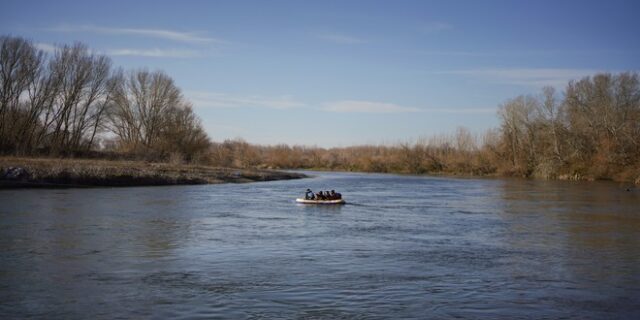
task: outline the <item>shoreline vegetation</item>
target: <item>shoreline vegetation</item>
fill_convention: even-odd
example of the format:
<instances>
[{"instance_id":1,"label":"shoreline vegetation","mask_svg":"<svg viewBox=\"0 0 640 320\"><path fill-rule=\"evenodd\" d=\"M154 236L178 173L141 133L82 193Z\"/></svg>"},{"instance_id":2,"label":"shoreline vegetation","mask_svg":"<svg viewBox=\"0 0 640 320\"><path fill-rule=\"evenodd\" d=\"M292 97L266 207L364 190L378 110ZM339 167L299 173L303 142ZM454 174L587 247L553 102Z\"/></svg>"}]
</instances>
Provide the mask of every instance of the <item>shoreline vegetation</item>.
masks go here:
<instances>
[{"instance_id":1,"label":"shoreline vegetation","mask_svg":"<svg viewBox=\"0 0 640 320\"><path fill-rule=\"evenodd\" d=\"M155 163L140 161L77 159L32 158L0 157L0 189L27 188L63 188L145 186L184 185L255 182L307 178L305 174L270 170L224 168L199 165L160 163Z\"/></svg>"},{"instance_id":2,"label":"shoreline vegetation","mask_svg":"<svg viewBox=\"0 0 640 320\"><path fill-rule=\"evenodd\" d=\"M8 167L22 167L26 172L12 172L9 176L31 175L25 182L37 184L110 185L143 185L256 181L291 178L287 173L278 173L264 169L304 169L415 174L508 177L573 180L612 180L640 185L640 78L637 72L604 73L569 81L562 92L547 86L536 94L522 95L506 100L498 109L499 127L477 135L462 127L451 134L421 138L414 142L391 145L371 145L335 148L280 145L264 146L250 144L240 139L213 143L202 126L200 119L171 77L164 72L139 69L126 71L113 67L109 57L97 53L81 43L57 46L52 52L46 52L30 41L20 37L0 36L0 155L1 181L6 181Z\"/></svg>"}]
</instances>

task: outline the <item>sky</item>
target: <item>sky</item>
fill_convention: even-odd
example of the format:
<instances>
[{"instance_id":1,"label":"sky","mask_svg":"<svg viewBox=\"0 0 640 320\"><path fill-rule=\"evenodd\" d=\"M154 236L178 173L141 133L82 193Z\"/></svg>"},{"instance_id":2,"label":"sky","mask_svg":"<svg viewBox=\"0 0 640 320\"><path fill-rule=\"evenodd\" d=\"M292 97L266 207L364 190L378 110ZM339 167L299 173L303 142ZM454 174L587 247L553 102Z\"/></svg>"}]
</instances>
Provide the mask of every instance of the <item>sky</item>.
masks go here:
<instances>
[{"instance_id":1,"label":"sky","mask_svg":"<svg viewBox=\"0 0 640 320\"><path fill-rule=\"evenodd\" d=\"M543 86L555 86L561 93L568 81L603 72L640 71L640 18L640 1L404 1L114 1L57 1L3 0L0 4L0 34L25 37L49 53L55 45L83 42L95 52L110 56L115 66L130 70L142 69L161 70L171 76L191 103L213 141L241 138L251 143L274 145L281 143L324 147L411 142L428 136L453 133L460 126L478 134L499 126L497 111L500 104L520 94L537 94Z\"/></svg>"}]
</instances>

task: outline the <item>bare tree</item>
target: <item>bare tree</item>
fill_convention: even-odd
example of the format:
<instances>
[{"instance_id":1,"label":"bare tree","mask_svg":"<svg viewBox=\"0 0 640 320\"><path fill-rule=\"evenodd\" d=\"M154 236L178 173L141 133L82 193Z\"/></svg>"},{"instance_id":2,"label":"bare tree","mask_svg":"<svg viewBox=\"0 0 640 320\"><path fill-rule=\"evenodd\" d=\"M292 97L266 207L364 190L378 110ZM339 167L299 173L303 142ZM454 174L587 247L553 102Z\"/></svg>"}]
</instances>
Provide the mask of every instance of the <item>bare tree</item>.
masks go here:
<instances>
[{"instance_id":1,"label":"bare tree","mask_svg":"<svg viewBox=\"0 0 640 320\"><path fill-rule=\"evenodd\" d=\"M537 137L536 124L534 120L534 112L539 102L534 98L530 96L520 96L509 100L499 108L499 115L502 120L502 131L505 142L509 149L509 154L514 168L523 174L528 176L532 171L535 166L536 160L536 149Z\"/></svg>"},{"instance_id":2,"label":"bare tree","mask_svg":"<svg viewBox=\"0 0 640 320\"><path fill-rule=\"evenodd\" d=\"M618 75L604 74L599 74L576 81L571 81L567 88L566 103L569 123L572 136L572 144L576 157L585 162L597 157L602 165L627 165L635 161L638 155L640 107L640 87L637 73L623 73Z\"/></svg>"},{"instance_id":3,"label":"bare tree","mask_svg":"<svg viewBox=\"0 0 640 320\"><path fill-rule=\"evenodd\" d=\"M32 43L22 38L3 36L0 39L0 151L4 151L17 148L18 130L16 124L22 116L21 103L20 99L29 87L36 79L43 62L44 54L42 51L36 49Z\"/></svg>"},{"instance_id":4,"label":"bare tree","mask_svg":"<svg viewBox=\"0 0 640 320\"><path fill-rule=\"evenodd\" d=\"M59 47L50 63L50 71L53 82L57 84L57 94L49 112L44 115L44 124L48 131L49 141L54 152L75 152L91 148L105 108L110 98L109 82L111 61L105 56L92 54L85 45L78 43L72 46L66 46Z\"/></svg>"},{"instance_id":5,"label":"bare tree","mask_svg":"<svg viewBox=\"0 0 640 320\"><path fill-rule=\"evenodd\" d=\"M200 119L194 114L190 105L187 104L182 106L170 108L166 114L165 124L161 127L161 139L159 145L159 151L164 154L168 154L174 152L180 153L187 160L191 160L206 151L210 144L209 138L202 127ZM241 146L243 147L236 155L236 159L241 159L243 167L249 167L257 164L255 152L246 142Z\"/></svg>"},{"instance_id":6,"label":"bare tree","mask_svg":"<svg viewBox=\"0 0 640 320\"><path fill-rule=\"evenodd\" d=\"M538 105L538 113L539 121L543 128L543 134L549 135L549 138L552 149L552 157L559 162L564 162L564 156L562 150L562 140L561 138L563 133L566 129L562 120L562 114L561 105L557 96L555 88L551 87L543 87L541 97L542 103ZM548 153L545 149L545 154Z\"/></svg>"},{"instance_id":7,"label":"bare tree","mask_svg":"<svg viewBox=\"0 0 640 320\"><path fill-rule=\"evenodd\" d=\"M119 71L113 79L111 102L108 114L110 130L119 138L121 145L125 150L137 152L144 151L155 151L160 157L172 152L181 152L188 158L205 150L209 144L208 138L202 126L198 117L194 114L190 105L183 97L180 90L169 76L162 72L150 72L146 70L132 71L127 77Z\"/></svg>"},{"instance_id":8,"label":"bare tree","mask_svg":"<svg viewBox=\"0 0 640 320\"><path fill-rule=\"evenodd\" d=\"M50 58L26 39L0 36L0 152L29 154L40 150L56 154L82 153L92 149L100 131L111 130L118 138L120 146L137 151L153 150L161 154L172 152L182 153L188 158L208 148L209 141L200 121L171 78L163 72L135 71L126 75L120 70L112 73L110 59L103 55L94 54L82 43L59 46Z\"/></svg>"},{"instance_id":9,"label":"bare tree","mask_svg":"<svg viewBox=\"0 0 640 320\"><path fill-rule=\"evenodd\" d=\"M463 152L467 152L465 153L471 152L477 149L477 145L475 140L472 134L467 128L463 127L458 127L456 130L455 141L457 150Z\"/></svg>"},{"instance_id":10,"label":"bare tree","mask_svg":"<svg viewBox=\"0 0 640 320\"><path fill-rule=\"evenodd\" d=\"M162 128L166 121L165 115L170 108L185 107L185 102L179 90L174 84L172 79L163 72L150 72L146 70L133 71L126 77L121 74L117 77L112 98L113 102L110 114L109 113L111 129L120 139L125 144L130 148L136 149L139 147L150 148L159 140Z\"/></svg>"}]
</instances>

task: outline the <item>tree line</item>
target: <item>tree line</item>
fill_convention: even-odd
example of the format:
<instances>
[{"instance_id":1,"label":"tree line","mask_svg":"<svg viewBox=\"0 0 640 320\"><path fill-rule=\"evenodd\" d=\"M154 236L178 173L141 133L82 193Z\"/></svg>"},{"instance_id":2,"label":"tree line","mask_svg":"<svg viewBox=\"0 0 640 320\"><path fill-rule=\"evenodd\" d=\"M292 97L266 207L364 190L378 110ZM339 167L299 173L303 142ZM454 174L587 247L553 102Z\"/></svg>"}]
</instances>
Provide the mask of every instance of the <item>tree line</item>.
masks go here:
<instances>
[{"instance_id":1,"label":"tree line","mask_svg":"<svg viewBox=\"0 0 640 320\"><path fill-rule=\"evenodd\" d=\"M259 166L277 168L305 168L354 171L448 174L518 176L552 179L609 179L640 182L640 82L637 72L627 72L618 74L604 73L569 82L562 94L551 87L545 87L538 94L517 96L504 102L498 109L499 128L491 129L480 135L474 135L464 128L458 128L454 134L437 136L420 139L416 142L382 146L360 146L341 148L324 148L282 145L270 146L255 146L241 140L230 140L212 145L209 159L215 165L243 167Z\"/></svg>"},{"instance_id":2,"label":"tree line","mask_svg":"<svg viewBox=\"0 0 640 320\"><path fill-rule=\"evenodd\" d=\"M252 145L241 139L227 140L221 143L212 143L209 161L215 165L245 168L258 166L263 168L284 169L293 169L297 168L327 170L372 172L389 173L434 174L441 173L475 175L488 175L496 173L497 154L488 150L486 142L495 138L496 131L490 131L481 136L473 135L468 129L461 127L453 134L444 134L421 139L413 143L401 143L393 145L369 145L335 148L326 148L303 146L291 146L284 144L269 146Z\"/></svg>"},{"instance_id":3,"label":"tree line","mask_svg":"<svg viewBox=\"0 0 640 320\"><path fill-rule=\"evenodd\" d=\"M144 69L125 71L113 67L111 61L107 56L94 53L85 45L80 43L58 46L51 55L40 49L30 41L19 37L1 36L0 41L0 153L19 155L55 155L70 156L87 155L94 151L108 147L120 153L146 156L163 159L176 152L188 160L206 152L209 145L209 140L192 108L172 79L162 71L152 72Z\"/></svg>"},{"instance_id":4,"label":"tree line","mask_svg":"<svg viewBox=\"0 0 640 320\"><path fill-rule=\"evenodd\" d=\"M559 94L551 87L544 88L537 96L519 96L505 102L499 109L501 140L497 150L501 158L509 161L503 166L507 172L515 175L554 178L568 176L577 179L583 178L629 180L640 179L640 83L637 73L628 72L617 74L603 73L568 83L563 94Z\"/></svg>"},{"instance_id":5,"label":"tree line","mask_svg":"<svg viewBox=\"0 0 640 320\"><path fill-rule=\"evenodd\" d=\"M427 174L507 175L512 176L571 179L610 179L640 182L640 82L637 72L628 72L616 74L602 73L569 82L562 93L546 86L537 94L517 96L504 102L498 109L499 127L474 136L466 128L458 128L455 133L419 139L415 142L380 146L358 146L342 148L327 148L282 145L266 146L253 145L239 139L212 143L203 129L200 120L171 78L161 71L150 72L144 69L125 71L113 67L110 58L93 52L81 43L59 46L49 55L31 42L20 37L2 36L0 40L0 154L29 155L82 156L94 153L104 157L110 151L119 156L125 155L140 159L168 161L175 159L225 167L306 168L312 169Z\"/></svg>"}]
</instances>

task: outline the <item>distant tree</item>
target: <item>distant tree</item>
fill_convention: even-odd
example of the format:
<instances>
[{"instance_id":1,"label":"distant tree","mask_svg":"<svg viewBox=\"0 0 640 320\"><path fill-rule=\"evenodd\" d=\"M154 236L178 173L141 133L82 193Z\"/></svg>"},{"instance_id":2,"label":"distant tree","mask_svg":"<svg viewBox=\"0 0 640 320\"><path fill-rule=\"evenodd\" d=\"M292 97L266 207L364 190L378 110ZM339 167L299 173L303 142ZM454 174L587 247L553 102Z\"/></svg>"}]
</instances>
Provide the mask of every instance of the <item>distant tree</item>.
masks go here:
<instances>
[{"instance_id":1,"label":"distant tree","mask_svg":"<svg viewBox=\"0 0 640 320\"><path fill-rule=\"evenodd\" d=\"M209 145L209 141L198 117L194 114L190 105L183 97L180 90L169 76L162 72L150 72L146 70L140 70L129 73L126 77L122 71L115 74L108 115L110 129L118 138L124 151L143 153L152 152L156 156L164 157L171 152L181 152L188 160L207 149Z\"/></svg>"},{"instance_id":2,"label":"distant tree","mask_svg":"<svg viewBox=\"0 0 640 320\"><path fill-rule=\"evenodd\" d=\"M20 126L26 125L25 117L30 117L21 101L21 98L33 84L37 79L43 65L44 54L41 50L37 50L31 42L19 37L0 36L0 152L14 152L18 147L18 140L20 136Z\"/></svg>"},{"instance_id":3,"label":"distant tree","mask_svg":"<svg viewBox=\"0 0 640 320\"><path fill-rule=\"evenodd\" d=\"M551 87L543 87L541 96L542 103L537 104L539 121L541 123L543 132L541 133L546 135L550 144L551 150L544 150L544 153L551 156L555 161L560 163L564 162L565 154L564 156L563 140L566 130L565 124L563 120L563 111L561 108L562 105L557 96L555 88Z\"/></svg>"},{"instance_id":4,"label":"distant tree","mask_svg":"<svg viewBox=\"0 0 640 320\"><path fill-rule=\"evenodd\" d=\"M133 149L143 148L150 149L157 143L161 136L161 130L167 121L166 115L171 108L184 108L186 103L183 99L179 90L168 75L160 71L152 73L146 70L140 70L129 73L128 77L119 72L114 79L115 83L113 92L109 115L111 131L118 136L125 147Z\"/></svg>"},{"instance_id":5,"label":"distant tree","mask_svg":"<svg viewBox=\"0 0 640 320\"><path fill-rule=\"evenodd\" d=\"M571 81L567 87L565 103L570 133L573 161L585 163L589 166L595 166L606 167L608 171L615 167L626 166L638 161L640 134L640 87L637 73L622 73L617 75L605 74L599 74L576 81Z\"/></svg>"},{"instance_id":6,"label":"distant tree","mask_svg":"<svg viewBox=\"0 0 640 320\"><path fill-rule=\"evenodd\" d=\"M57 49L50 63L50 72L54 82L59 83L57 96L50 112L50 121L46 121L45 127L50 128L50 142L54 152L73 152L91 149L97 131L107 105L110 100L111 87L110 82L110 75L111 61L107 56L92 54L85 45L78 43L71 46L65 45Z\"/></svg>"},{"instance_id":7,"label":"distant tree","mask_svg":"<svg viewBox=\"0 0 640 320\"><path fill-rule=\"evenodd\" d=\"M163 156L172 153L179 153L188 161L194 160L208 150L210 143L209 139L201 124L200 119L194 114L190 105L187 104L180 107L172 107L167 111L163 126L161 130L160 137L157 149Z\"/></svg>"},{"instance_id":8,"label":"distant tree","mask_svg":"<svg viewBox=\"0 0 640 320\"><path fill-rule=\"evenodd\" d=\"M508 148L510 159L514 169L520 174L527 176L531 174L535 166L536 158L536 152L537 135L536 124L534 120L534 113L537 107L538 101L534 98L530 96L519 96L501 105L498 113L502 121L501 128L506 148Z\"/></svg>"}]
</instances>

